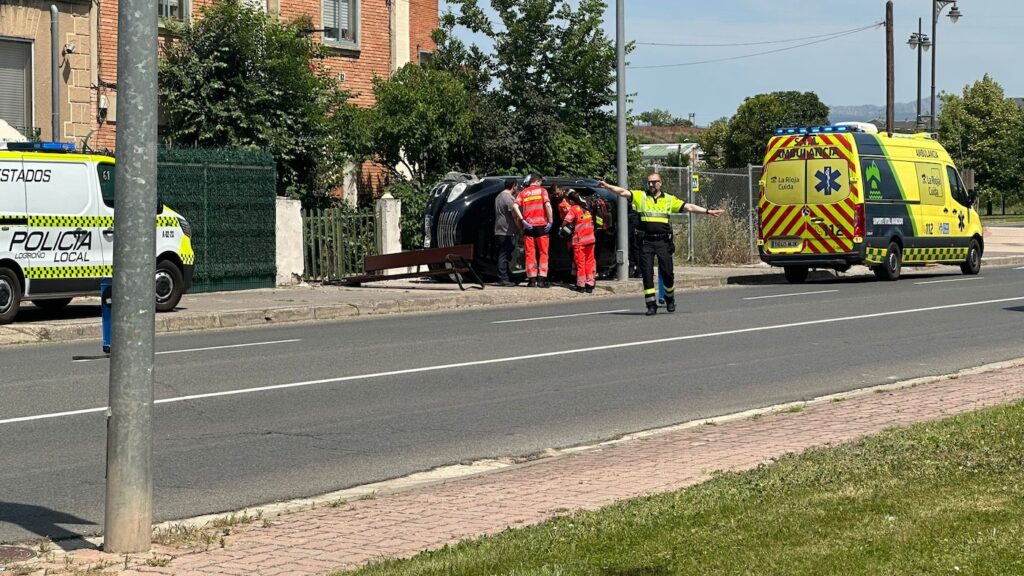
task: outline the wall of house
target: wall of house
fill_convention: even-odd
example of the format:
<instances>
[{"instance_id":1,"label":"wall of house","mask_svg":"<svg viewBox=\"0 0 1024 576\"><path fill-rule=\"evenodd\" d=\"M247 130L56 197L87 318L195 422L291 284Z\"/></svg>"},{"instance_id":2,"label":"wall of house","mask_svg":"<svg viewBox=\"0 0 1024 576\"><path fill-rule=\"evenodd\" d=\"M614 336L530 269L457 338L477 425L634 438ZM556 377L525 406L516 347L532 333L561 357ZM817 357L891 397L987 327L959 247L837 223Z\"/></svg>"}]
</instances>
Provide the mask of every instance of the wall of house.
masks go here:
<instances>
[{"instance_id":1,"label":"wall of house","mask_svg":"<svg viewBox=\"0 0 1024 576\"><path fill-rule=\"evenodd\" d=\"M3 0L0 4L0 38L27 40L32 42L32 69L33 101L31 125L40 129L42 140L57 140L80 144L92 126L92 94L90 89L92 77L92 41L89 0L42 1L36 0ZM57 135L53 134L52 121L51 35L50 31L51 17L49 7L54 3L59 11L59 34L61 50L70 43L75 43L74 53L61 55L59 60L60 112L61 126Z\"/></svg>"}]
</instances>

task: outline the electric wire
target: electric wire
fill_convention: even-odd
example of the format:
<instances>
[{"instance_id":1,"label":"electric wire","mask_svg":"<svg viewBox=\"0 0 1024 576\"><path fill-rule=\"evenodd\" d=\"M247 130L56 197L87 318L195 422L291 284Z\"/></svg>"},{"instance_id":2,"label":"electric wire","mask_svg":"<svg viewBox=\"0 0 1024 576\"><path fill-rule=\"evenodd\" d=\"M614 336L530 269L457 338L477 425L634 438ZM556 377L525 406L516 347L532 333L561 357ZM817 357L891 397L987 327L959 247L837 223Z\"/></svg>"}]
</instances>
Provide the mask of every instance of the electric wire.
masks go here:
<instances>
[{"instance_id":1,"label":"electric wire","mask_svg":"<svg viewBox=\"0 0 1024 576\"><path fill-rule=\"evenodd\" d=\"M642 42L636 41L635 45L671 47L738 47L764 45L779 44L785 44L795 42L825 38L871 29L881 25L877 22L869 25L853 29L843 30L825 34L777 40L750 42L728 43L676 43Z\"/></svg>"}]
</instances>

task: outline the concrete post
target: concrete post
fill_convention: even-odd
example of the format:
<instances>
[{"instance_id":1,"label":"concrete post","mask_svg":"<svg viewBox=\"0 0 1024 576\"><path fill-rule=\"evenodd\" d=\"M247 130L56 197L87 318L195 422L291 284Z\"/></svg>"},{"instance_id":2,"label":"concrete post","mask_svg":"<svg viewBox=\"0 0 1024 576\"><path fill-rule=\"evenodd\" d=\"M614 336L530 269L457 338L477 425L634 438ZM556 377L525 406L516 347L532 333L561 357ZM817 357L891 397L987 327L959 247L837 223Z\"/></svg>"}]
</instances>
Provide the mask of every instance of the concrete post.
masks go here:
<instances>
[{"instance_id":1,"label":"concrete post","mask_svg":"<svg viewBox=\"0 0 1024 576\"><path fill-rule=\"evenodd\" d=\"M303 242L303 226L300 201L283 197L276 197L276 284L281 286L301 283L304 273Z\"/></svg>"},{"instance_id":2,"label":"concrete post","mask_svg":"<svg viewBox=\"0 0 1024 576\"><path fill-rule=\"evenodd\" d=\"M401 218L401 200L396 198L389 193L385 193L377 202L375 207L376 223L376 246L379 254L397 253L402 251L400 222Z\"/></svg>"}]
</instances>

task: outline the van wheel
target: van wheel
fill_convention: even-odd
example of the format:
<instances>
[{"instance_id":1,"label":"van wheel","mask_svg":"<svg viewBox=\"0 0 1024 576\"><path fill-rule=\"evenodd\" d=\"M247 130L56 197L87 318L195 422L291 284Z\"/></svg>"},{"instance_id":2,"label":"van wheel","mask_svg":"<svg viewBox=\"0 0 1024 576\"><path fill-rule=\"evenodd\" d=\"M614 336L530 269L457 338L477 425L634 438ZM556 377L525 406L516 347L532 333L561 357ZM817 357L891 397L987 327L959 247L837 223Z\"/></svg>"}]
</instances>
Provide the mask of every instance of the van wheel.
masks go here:
<instances>
[{"instance_id":1,"label":"van wheel","mask_svg":"<svg viewBox=\"0 0 1024 576\"><path fill-rule=\"evenodd\" d=\"M809 268L800 266L784 266L784 272L786 280L791 283L798 284L805 282L808 276Z\"/></svg>"},{"instance_id":2,"label":"van wheel","mask_svg":"<svg viewBox=\"0 0 1024 576\"><path fill-rule=\"evenodd\" d=\"M972 239L969 248L966 260L961 265L961 269L964 274L971 275L975 275L979 273L981 268L981 254L980 247L977 240Z\"/></svg>"},{"instance_id":3,"label":"van wheel","mask_svg":"<svg viewBox=\"0 0 1024 576\"><path fill-rule=\"evenodd\" d=\"M183 293L183 275L181 271L172 261L162 260L157 264L156 273L156 311L161 312L171 311L178 305Z\"/></svg>"},{"instance_id":4,"label":"van wheel","mask_svg":"<svg viewBox=\"0 0 1024 576\"><path fill-rule=\"evenodd\" d=\"M32 300L32 303L38 308L45 311L57 311L62 309L68 305L72 300L72 298L62 298L58 299Z\"/></svg>"},{"instance_id":5,"label":"van wheel","mask_svg":"<svg viewBox=\"0 0 1024 576\"><path fill-rule=\"evenodd\" d=\"M0 268L0 324L7 324L12 322L18 313L22 296L22 290L20 281L17 275L11 270L7 268Z\"/></svg>"},{"instance_id":6,"label":"van wheel","mask_svg":"<svg viewBox=\"0 0 1024 576\"><path fill-rule=\"evenodd\" d=\"M876 276L881 280L890 281L894 281L898 279L901 273L902 265L902 252L900 247L896 242L891 242L888 247L884 263L878 266L873 269Z\"/></svg>"}]
</instances>

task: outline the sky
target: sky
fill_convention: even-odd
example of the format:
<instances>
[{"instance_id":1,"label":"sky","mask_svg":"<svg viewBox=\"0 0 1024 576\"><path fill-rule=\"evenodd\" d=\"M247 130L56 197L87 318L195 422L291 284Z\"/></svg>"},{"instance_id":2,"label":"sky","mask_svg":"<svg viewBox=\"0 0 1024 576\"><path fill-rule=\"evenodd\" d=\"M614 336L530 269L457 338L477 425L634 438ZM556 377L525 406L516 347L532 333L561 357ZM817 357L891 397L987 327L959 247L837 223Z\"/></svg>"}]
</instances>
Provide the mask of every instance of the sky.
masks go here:
<instances>
[{"instance_id":1,"label":"sky","mask_svg":"<svg viewBox=\"0 0 1024 576\"><path fill-rule=\"evenodd\" d=\"M885 105L885 37L884 26L808 46L757 57L696 65L647 69L639 67L693 62L744 55L815 41L811 39L791 43L721 47L676 47L639 45L628 58L627 91L634 94L633 112L640 112L660 107L684 118L693 113L699 126L732 114L746 96L781 90L814 91L826 105ZM720 44L762 42L811 37L864 27L884 20L885 0L625 0L626 39L652 43ZM937 29L937 92L958 92L987 73L1003 86L1008 96L1024 97L1024 65L1017 61L1024 46L1024 3L1019 0L962 0L957 2L963 17L954 25L948 18L949 6L942 12ZM932 0L894 0L895 92L896 102L914 102L917 88L917 53L906 45L922 17L925 34L930 35ZM922 98L929 99L931 52L923 53ZM614 40L615 26L615 0L609 0L605 30ZM461 30L460 37L486 45L486 39L474 38ZM441 0L442 13L447 4Z\"/></svg>"}]
</instances>

